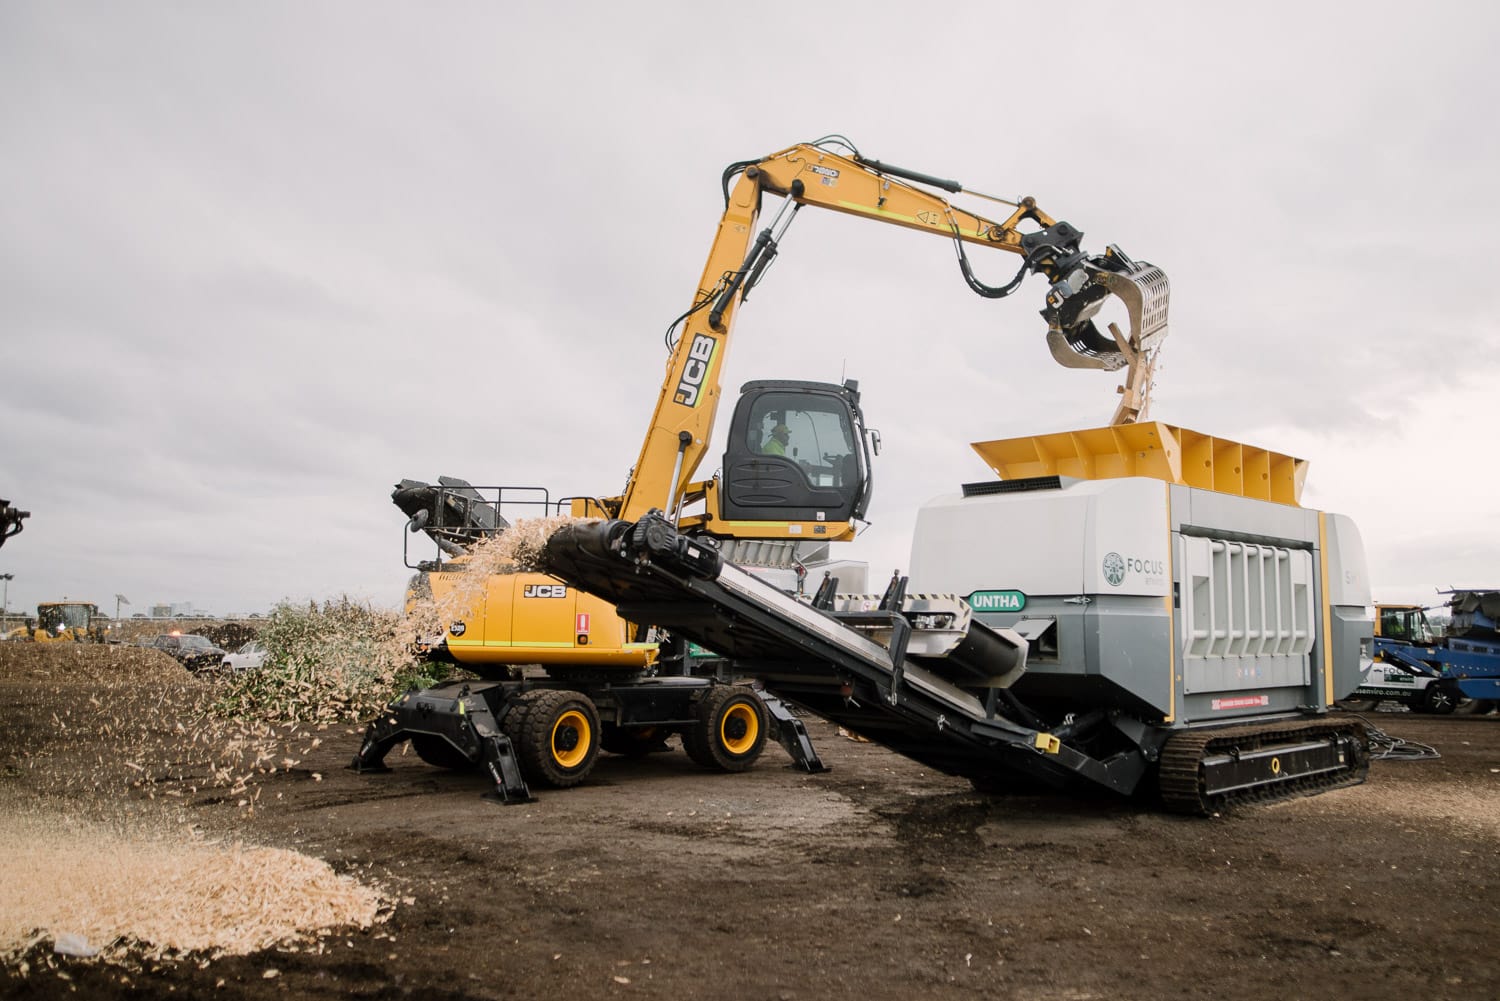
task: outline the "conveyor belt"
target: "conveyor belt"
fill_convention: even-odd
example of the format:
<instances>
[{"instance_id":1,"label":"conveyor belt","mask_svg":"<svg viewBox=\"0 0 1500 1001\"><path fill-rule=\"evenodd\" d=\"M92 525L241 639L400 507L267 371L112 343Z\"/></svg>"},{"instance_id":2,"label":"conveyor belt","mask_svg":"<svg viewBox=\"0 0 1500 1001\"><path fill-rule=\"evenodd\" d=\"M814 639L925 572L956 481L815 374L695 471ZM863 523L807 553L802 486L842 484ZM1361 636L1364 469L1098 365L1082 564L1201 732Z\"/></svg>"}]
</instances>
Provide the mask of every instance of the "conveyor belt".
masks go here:
<instances>
[{"instance_id":1,"label":"conveyor belt","mask_svg":"<svg viewBox=\"0 0 1500 1001\"><path fill-rule=\"evenodd\" d=\"M800 601L719 558L715 551L677 533L664 520L650 516L637 523L601 522L569 525L553 535L545 548L545 569L568 583L610 600L628 620L666 627L734 661L739 672L758 678L771 692L936 769L995 785L1017 775L1054 787L1095 787L1130 795L1147 768L1147 760L1133 740L1144 738L1140 724L1098 712L1070 727L1120 728L1105 744L1112 752L1095 758L1059 728L1046 732L1009 718L1003 699L981 696L945 678L941 661L914 661L845 626L831 614Z\"/></svg>"}]
</instances>

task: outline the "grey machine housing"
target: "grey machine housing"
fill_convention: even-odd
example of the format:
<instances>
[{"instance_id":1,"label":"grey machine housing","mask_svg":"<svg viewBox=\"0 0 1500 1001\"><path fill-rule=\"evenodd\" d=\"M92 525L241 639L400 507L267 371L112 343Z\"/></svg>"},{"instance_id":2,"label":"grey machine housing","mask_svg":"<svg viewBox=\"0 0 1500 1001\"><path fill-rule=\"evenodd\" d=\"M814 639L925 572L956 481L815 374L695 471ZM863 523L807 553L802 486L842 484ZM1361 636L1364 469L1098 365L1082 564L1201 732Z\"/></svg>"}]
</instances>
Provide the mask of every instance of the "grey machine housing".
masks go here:
<instances>
[{"instance_id":1,"label":"grey machine housing","mask_svg":"<svg viewBox=\"0 0 1500 1001\"><path fill-rule=\"evenodd\" d=\"M1145 478L1084 479L1050 476L966 485L961 494L936 498L919 511L911 556L910 591L950 591L966 597L978 620L993 628L1014 628L1030 641L1025 671L1010 686L1017 699L1036 708L1108 707L1177 727L1326 709L1358 686L1368 666L1373 629L1364 546L1357 527L1345 516Z\"/></svg>"}]
</instances>

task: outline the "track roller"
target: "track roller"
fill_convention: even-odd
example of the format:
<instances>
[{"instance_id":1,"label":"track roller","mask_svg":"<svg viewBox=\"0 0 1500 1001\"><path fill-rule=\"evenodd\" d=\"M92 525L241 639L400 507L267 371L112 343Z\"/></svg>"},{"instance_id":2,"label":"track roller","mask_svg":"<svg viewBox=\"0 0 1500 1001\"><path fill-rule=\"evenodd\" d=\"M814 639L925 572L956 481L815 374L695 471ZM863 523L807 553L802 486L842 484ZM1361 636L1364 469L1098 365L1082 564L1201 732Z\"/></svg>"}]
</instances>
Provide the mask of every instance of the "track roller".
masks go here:
<instances>
[{"instance_id":1,"label":"track roller","mask_svg":"<svg viewBox=\"0 0 1500 1001\"><path fill-rule=\"evenodd\" d=\"M1264 802L1321 792L1364 781L1369 765L1369 740L1363 724L1357 720L1337 719L1181 731L1170 737L1159 754L1158 787L1163 804L1173 812L1206 815L1243 803Z\"/></svg>"}]
</instances>

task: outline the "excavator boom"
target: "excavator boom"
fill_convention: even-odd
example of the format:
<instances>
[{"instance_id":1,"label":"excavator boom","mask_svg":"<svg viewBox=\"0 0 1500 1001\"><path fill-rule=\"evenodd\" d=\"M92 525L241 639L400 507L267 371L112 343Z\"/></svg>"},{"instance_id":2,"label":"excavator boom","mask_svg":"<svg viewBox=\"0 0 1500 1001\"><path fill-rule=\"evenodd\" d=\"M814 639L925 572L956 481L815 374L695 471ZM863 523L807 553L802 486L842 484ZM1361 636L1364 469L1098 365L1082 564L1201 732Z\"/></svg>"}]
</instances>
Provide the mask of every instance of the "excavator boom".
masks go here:
<instances>
[{"instance_id":1,"label":"excavator boom","mask_svg":"<svg viewBox=\"0 0 1500 1001\"><path fill-rule=\"evenodd\" d=\"M1050 282L1042 315L1047 323L1047 342L1054 359L1068 368L1129 369L1114 423L1129 423L1145 415L1155 353L1167 330L1168 280L1158 267L1133 260L1113 245L1103 255L1090 255L1081 248L1082 231L1045 213L1031 196L1012 201L967 191L958 182L868 159L841 142L849 156L819 144L799 144L766 157L732 164L725 172L725 208L692 305L683 316L648 432L623 494L604 503L611 516L634 520L650 509L677 510L709 445L735 313L776 256L781 236L801 207L812 206L924 232L953 241L964 280L974 292L990 299L1012 295L1029 273L1041 274ZM975 276L965 248L978 245L1004 251L1022 258L1015 276L1003 285L988 285ZM992 219L957 206L938 190L1008 204L1012 210L1004 219ZM1099 330L1093 319L1112 295L1125 304L1130 330ZM786 199L771 225L757 231L763 199L768 193Z\"/></svg>"}]
</instances>

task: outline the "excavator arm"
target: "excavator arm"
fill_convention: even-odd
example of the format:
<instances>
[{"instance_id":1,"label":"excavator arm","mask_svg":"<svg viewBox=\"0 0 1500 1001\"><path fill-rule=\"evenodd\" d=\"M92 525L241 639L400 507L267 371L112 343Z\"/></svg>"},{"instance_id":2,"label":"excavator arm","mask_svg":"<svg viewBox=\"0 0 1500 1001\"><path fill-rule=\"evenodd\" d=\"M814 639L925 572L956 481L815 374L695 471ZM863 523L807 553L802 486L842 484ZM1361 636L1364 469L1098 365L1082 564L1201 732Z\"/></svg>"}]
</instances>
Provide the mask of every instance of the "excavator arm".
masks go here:
<instances>
[{"instance_id":1,"label":"excavator arm","mask_svg":"<svg viewBox=\"0 0 1500 1001\"><path fill-rule=\"evenodd\" d=\"M622 495L603 502L611 517L634 520L653 508L673 512L696 488L690 483L711 440L735 314L777 253L779 241L798 210L809 205L920 231L954 241L962 276L973 291L990 299L1011 295L1029 273L1040 273L1050 282L1043 311L1049 348L1056 361L1070 368L1130 369L1113 423L1131 423L1146 413L1155 350L1166 333L1168 281L1154 265L1135 262L1114 246L1094 257L1081 250L1081 231L1045 213L1030 196L1013 202L969 191L956 182L864 158L843 142L850 156L816 144L800 144L763 158L732 164L725 172L725 207L693 303L683 316L647 436ZM965 248L974 244L1005 251L1022 258L1014 277L1004 285L990 286L974 276ZM1000 203L1012 209L1004 219L990 219L958 207L928 187ZM1111 323L1108 336L1098 330L1092 319L1112 294L1125 304L1131 329L1124 333ZM785 199L771 224L756 232L765 194Z\"/></svg>"}]
</instances>

